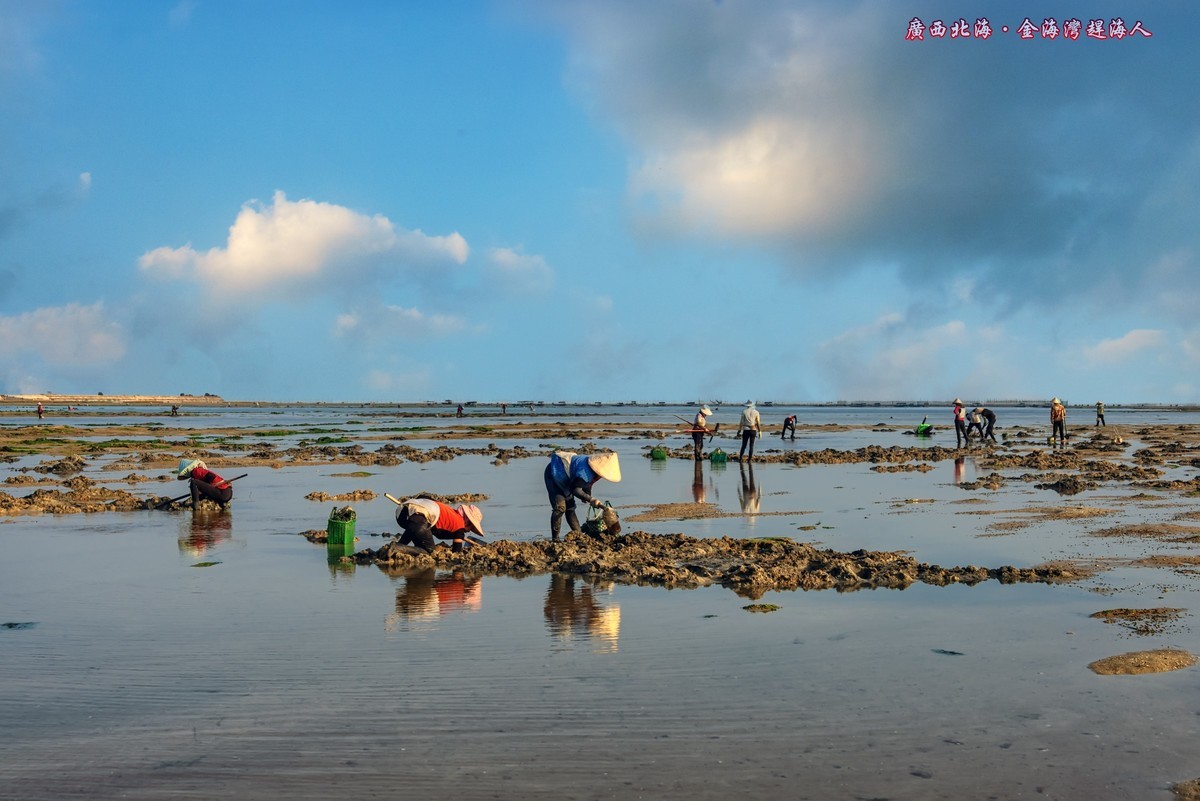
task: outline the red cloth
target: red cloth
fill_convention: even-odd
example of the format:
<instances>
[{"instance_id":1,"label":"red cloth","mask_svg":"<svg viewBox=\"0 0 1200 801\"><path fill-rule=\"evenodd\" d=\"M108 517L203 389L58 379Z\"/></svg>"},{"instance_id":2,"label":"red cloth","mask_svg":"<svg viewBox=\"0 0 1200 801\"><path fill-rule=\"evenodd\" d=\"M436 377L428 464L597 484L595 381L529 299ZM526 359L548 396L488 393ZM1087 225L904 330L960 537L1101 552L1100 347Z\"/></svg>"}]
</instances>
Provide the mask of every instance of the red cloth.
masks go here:
<instances>
[{"instance_id":1,"label":"red cloth","mask_svg":"<svg viewBox=\"0 0 1200 801\"><path fill-rule=\"evenodd\" d=\"M439 509L439 515L438 520L434 527L441 530L454 533L467 528L467 524L465 520L455 509L441 502L436 502Z\"/></svg>"},{"instance_id":2,"label":"red cloth","mask_svg":"<svg viewBox=\"0 0 1200 801\"><path fill-rule=\"evenodd\" d=\"M223 489L228 486L228 482L214 472L203 467L197 466L191 472L190 477L198 481L210 484L219 489Z\"/></svg>"}]
</instances>

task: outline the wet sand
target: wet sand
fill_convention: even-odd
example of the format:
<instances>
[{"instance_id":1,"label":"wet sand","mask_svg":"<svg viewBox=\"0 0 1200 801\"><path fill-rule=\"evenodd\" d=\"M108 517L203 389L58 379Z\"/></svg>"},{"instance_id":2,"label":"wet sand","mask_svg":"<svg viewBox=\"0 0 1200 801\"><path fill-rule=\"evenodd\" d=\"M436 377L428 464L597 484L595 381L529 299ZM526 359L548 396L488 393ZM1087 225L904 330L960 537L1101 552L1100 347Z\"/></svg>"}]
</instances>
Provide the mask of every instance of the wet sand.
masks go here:
<instances>
[{"instance_id":1,"label":"wet sand","mask_svg":"<svg viewBox=\"0 0 1200 801\"><path fill-rule=\"evenodd\" d=\"M766 452L753 465L692 469L689 447L672 448L668 465L651 464L649 446L680 443L668 426L575 420L398 432L337 423L290 431L224 426L165 432L147 425L28 426L0 431L7 459L0 504L7 628L0 631L12 669L0 683L14 702L0 718L0 798L277 798L362 797L391 792L452 792L462 797L860 798L1171 798L1173 785L1200 775L1189 698L1197 669L1183 665L1200 644L1190 621L1197 597L1196 427L1146 426L1113 438L1080 437L1063 452L1014 431L996 448L915 447L880 433L888 445ZM625 524L621 536L546 539L540 460L551 445L620 449L627 482L609 489ZM479 495L493 543L461 554L377 556L395 533L383 492L412 494ZM148 508L187 491L170 473L184 455L202 457L226 477L249 471L230 511ZM295 536L320 524L334 501L359 508L359 542L343 555ZM1129 654L1129 636L1180 669L1158 674L1097 676L1089 666ZM941 568L929 554L968 555ZM874 426L844 426L849 435L876 434Z\"/></svg>"}]
</instances>

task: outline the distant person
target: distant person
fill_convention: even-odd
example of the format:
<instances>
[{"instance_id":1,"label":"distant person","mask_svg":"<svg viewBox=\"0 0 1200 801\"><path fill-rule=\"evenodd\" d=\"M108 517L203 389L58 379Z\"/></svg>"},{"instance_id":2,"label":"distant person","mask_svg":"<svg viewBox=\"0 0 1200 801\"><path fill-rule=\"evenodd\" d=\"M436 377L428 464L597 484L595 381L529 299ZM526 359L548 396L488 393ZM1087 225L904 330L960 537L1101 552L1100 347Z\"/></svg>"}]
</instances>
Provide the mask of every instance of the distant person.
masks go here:
<instances>
[{"instance_id":1,"label":"distant person","mask_svg":"<svg viewBox=\"0 0 1200 801\"><path fill-rule=\"evenodd\" d=\"M173 404L170 409L170 416L174 417L179 416L179 408L178 404Z\"/></svg>"},{"instance_id":2,"label":"distant person","mask_svg":"<svg viewBox=\"0 0 1200 801\"><path fill-rule=\"evenodd\" d=\"M501 407L502 415L506 415L507 404L505 403L501 403Z\"/></svg>"},{"instance_id":3,"label":"distant person","mask_svg":"<svg viewBox=\"0 0 1200 801\"><path fill-rule=\"evenodd\" d=\"M457 553L462 551L468 534L473 533L483 536L481 512L477 506L469 504L461 504L455 509L444 503L427 498L410 498L401 501L395 515L396 522L404 530L399 539L400 545L413 545L431 554L435 546L435 538L452 540L452 550Z\"/></svg>"},{"instance_id":4,"label":"distant person","mask_svg":"<svg viewBox=\"0 0 1200 801\"><path fill-rule=\"evenodd\" d=\"M756 408L753 400L748 400L743 410L739 422L738 432L741 436L741 448L739 454L739 460L744 462L748 448L749 451L749 459L753 460L754 444L757 436L761 435L761 416Z\"/></svg>"},{"instance_id":5,"label":"distant person","mask_svg":"<svg viewBox=\"0 0 1200 801\"><path fill-rule=\"evenodd\" d=\"M1051 402L1050 418L1052 425L1052 432L1051 436L1052 444L1056 443L1060 446L1064 446L1066 439L1065 428L1066 410L1065 406L1058 397L1054 397Z\"/></svg>"},{"instance_id":6,"label":"distant person","mask_svg":"<svg viewBox=\"0 0 1200 801\"><path fill-rule=\"evenodd\" d=\"M986 424L986 428L981 430L981 437L984 441L990 438L992 442L996 442L996 438L994 434L994 428L996 420L996 414L991 410L984 407L977 407L974 411Z\"/></svg>"},{"instance_id":7,"label":"distant person","mask_svg":"<svg viewBox=\"0 0 1200 801\"><path fill-rule=\"evenodd\" d=\"M456 416L458 418L464 418L464 408L460 403L457 407Z\"/></svg>"},{"instance_id":8,"label":"distant person","mask_svg":"<svg viewBox=\"0 0 1200 801\"><path fill-rule=\"evenodd\" d=\"M177 476L178 480L189 480L193 510L195 509L201 496L216 503L223 509L231 500L233 495L231 483L207 468L204 462L200 460L189 460L185 458L180 460Z\"/></svg>"},{"instance_id":9,"label":"distant person","mask_svg":"<svg viewBox=\"0 0 1200 801\"><path fill-rule=\"evenodd\" d=\"M37 415L39 419L44 419L44 406L40 401L37 406Z\"/></svg>"},{"instance_id":10,"label":"distant person","mask_svg":"<svg viewBox=\"0 0 1200 801\"><path fill-rule=\"evenodd\" d=\"M1096 426L1102 426L1106 427L1104 402L1098 401L1096 404Z\"/></svg>"},{"instance_id":11,"label":"distant person","mask_svg":"<svg viewBox=\"0 0 1200 801\"><path fill-rule=\"evenodd\" d=\"M692 435L694 447L694 460L698 462L702 460L702 453L704 438L707 433L706 423L708 417L712 416L713 412L706 404L699 409L694 418L692 426Z\"/></svg>"},{"instance_id":12,"label":"distant person","mask_svg":"<svg viewBox=\"0 0 1200 801\"><path fill-rule=\"evenodd\" d=\"M797 416L794 414L785 418L781 435L781 439L787 438L788 433L790 432L790 439L794 442L796 428Z\"/></svg>"},{"instance_id":13,"label":"distant person","mask_svg":"<svg viewBox=\"0 0 1200 801\"><path fill-rule=\"evenodd\" d=\"M967 426L967 430L968 442L971 433L973 430L977 431L981 439L983 438L984 429L983 426L984 419L981 413L983 407L976 407L969 415L969 422Z\"/></svg>"},{"instance_id":14,"label":"distant person","mask_svg":"<svg viewBox=\"0 0 1200 801\"><path fill-rule=\"evenodd\" d=\"M566 517L571 532L581 532L581 527L575 511L577 499L599 509L603 504L591 494L594 484L602 478L616 483L622 480L617 453L611 452L587 455L556 451L550 457L550 462L544 470L544 481L552 511L550 522L552 541L558 541L563 517Z\"/></svg>"},{"instance_id":15,"label":"distant person","mask_svg":"<svg viewBox=\"0 0 1200 801\"><path fill-rule=\"evenodd\" d=\"M956 447L962 447L964 441L969 445L969 437L966 422L966 412L961 399L955 398L953 412L956 437Z\"/></svg>"}]
</instances>

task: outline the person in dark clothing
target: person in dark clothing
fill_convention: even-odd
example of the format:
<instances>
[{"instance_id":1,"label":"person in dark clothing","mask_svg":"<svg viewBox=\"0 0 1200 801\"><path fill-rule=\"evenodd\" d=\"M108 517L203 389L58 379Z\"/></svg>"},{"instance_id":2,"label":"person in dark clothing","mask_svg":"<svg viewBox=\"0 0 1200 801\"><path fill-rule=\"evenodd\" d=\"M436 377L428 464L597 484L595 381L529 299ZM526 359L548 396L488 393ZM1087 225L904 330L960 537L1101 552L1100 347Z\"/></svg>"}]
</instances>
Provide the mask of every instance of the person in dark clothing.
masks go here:
<instances>
[{"instance_id":1,"label":"person in dark clothing","mask_svg":"<svg viewBox=\"0 0 1200 801\"><path fill-rule=\"evenodd\" d=\"M1102 426L1106 427L1105 416L1105 407L1103 402L1098 401L1096 405L1096 426Z\"/></svg>"},{"instance_id":2,"label":"person in dark clothing","mask_svg":"<svg viewBox=\"0 0 1200 801\"><path fill-rule=\"evenodd\" d=\"M991 410L984 407L978 407L975 411L983 420L987 426L981 432L983 440L991 439L992 442L996 442L996 438L994 434L994 428L996 420L996 414Z\"/></svg>"},{"instance_id":3,"label":"person in dark clothing","mask_svg":"<svg viewBox=\"0 0 1200 801\"><path fill-rule=\"evenodd\" d=\"M1066 408L1059 398L1055 397L1052 400L1050 419L1052 424L1051 442L1061 447L1065 446L1066 440L1065 424L1066 414Z\"/></svg>"},{"instance_id":4,"label":"person in dark clothing","mask_svg":"<svg viewBox=\"0 0 1200 801\"><path fill-rule=\"evenodd\" d=\"M181 459L177 476L178 480L189 480L189 485L193 509L195 509L199 499L203 497L216 503L223 508L232 500L232 488L231 483L207 468L203 461L195 460Z\"/></svg>"},{"instance_id":5,"label":"person in dark clothing","mask_svg":"<svg viewBox=\"0 0 1200 801\"><path fill-rule=\"evenodd\" d=\"M966 413L961 399L956 398L954 402L954 406L953 410L957 447L962 447L964 441L969 445L969 437L966 425Z\"/></svg>"},{"instance_id":6,"label":"person in dark clothing","mask_svg":"<svg viewBox=\"0 0 1200 801\"><path fill-rule=\"evenodd\" d=\"M478 507L470 504L461 504L456 508L428 498L412 498L401 501L395 515L396 522L403 530L399 540L400 545L413 545L429 553L434 550L435 538L451 540L453 552L461 552L468 533L484 536L481 525L482 515Z\"/></svg>"},{"instance_id":7,"label":"person in dark clothing","mask_svg":"<svg viewBox=\"0 0 1200 801\"><path fill-rule=\"evenodd\" d=\"M544 472L544 481L552 511L550 523L552 540L558 541L562 520L565 515L571 532L582 531L575 511L577 498L598 509L603 503L591 495L593 484L602 478L614 482L622 480L617 454L612 452L588 455L581 455L570 452L554 452Z\"/></svg>"},{"instance_id":8,"label":"person in dark clothing","mask_svg":"<svg viewBox=\"0 0 1200 801\"><path fill-rule=\"evenodd\" d=\"M790 432L790 439L794 442L797 417L793 414L785 418L781 435L781 439L787 438L788 433Z\"/></svg>"}]
</instances>

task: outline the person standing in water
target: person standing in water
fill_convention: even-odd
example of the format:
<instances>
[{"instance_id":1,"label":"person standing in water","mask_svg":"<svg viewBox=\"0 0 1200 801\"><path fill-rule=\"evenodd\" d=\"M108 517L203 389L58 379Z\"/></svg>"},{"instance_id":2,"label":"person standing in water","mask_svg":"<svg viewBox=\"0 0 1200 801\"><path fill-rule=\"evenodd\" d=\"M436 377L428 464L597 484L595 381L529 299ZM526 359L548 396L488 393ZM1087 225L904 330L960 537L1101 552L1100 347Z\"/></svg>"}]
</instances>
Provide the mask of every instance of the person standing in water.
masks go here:
<instances>
[{"instance_id":1,"label":"person standing in water","mask_svg":"<svg viewBox=\"0 0 1200 801\"><path fill-rule=\"evenodd\" d=\"M1065 446L1066 436L1065 429L1066 407L1058 397L1054 397L1051 402L1051 406L1050 417L1052 425L1052 432L1051 436L1052 444L1055 440L1059 446Z\"/></svg>"},{"instance_id":2,"label":"person standing in water","mask_svg":"<svg viewBox=\"0 0 1200 801\"><path fill-rule=\"evenodd\" d=\"M1096 427L1102 426L1106 427L1105 416L1105 407L1103 401L1098 401L1096 404Z\"/></svg>"},{"instance_id":3,"label":"person standing in water","mask_svg":"<svg viewBox=\"0 0 1200 801\"><path fill-rule=\"evenodd\" d=\"M749 452L749 460L753 459L755 439L761 434L761 415L755 407L754 400L749 400L746 404L739 421L739 433L741 437L741 448L739 454L739 460L745 462L748 447Z\"/></svg>"},{"instance_id":4,"label":"person standing in water","mask_svg":"<svg viewBox=\"0 0 1200 801\"><path fill-rule=\"evenodd\" d=\"M705 434L708 433L706 425L708 417L712 416L713 412L707 405L701 407L694 418L692 426L692 435L694 446L694 460L698 462L702 460L702 451Z\"/></svg>"},{"instance_id":5,"label":"person standing in water","mask_svg":"<svg viewBox=\"0 0 1200 801\"><path fill-rule=\"evenodd\" d=\"M964 441L969 445L969 437L966 425L966 414L963 402L960 398L955 398L953 412L956 437L956 447L962 447Z\"/></svg>"}]
</instances>

